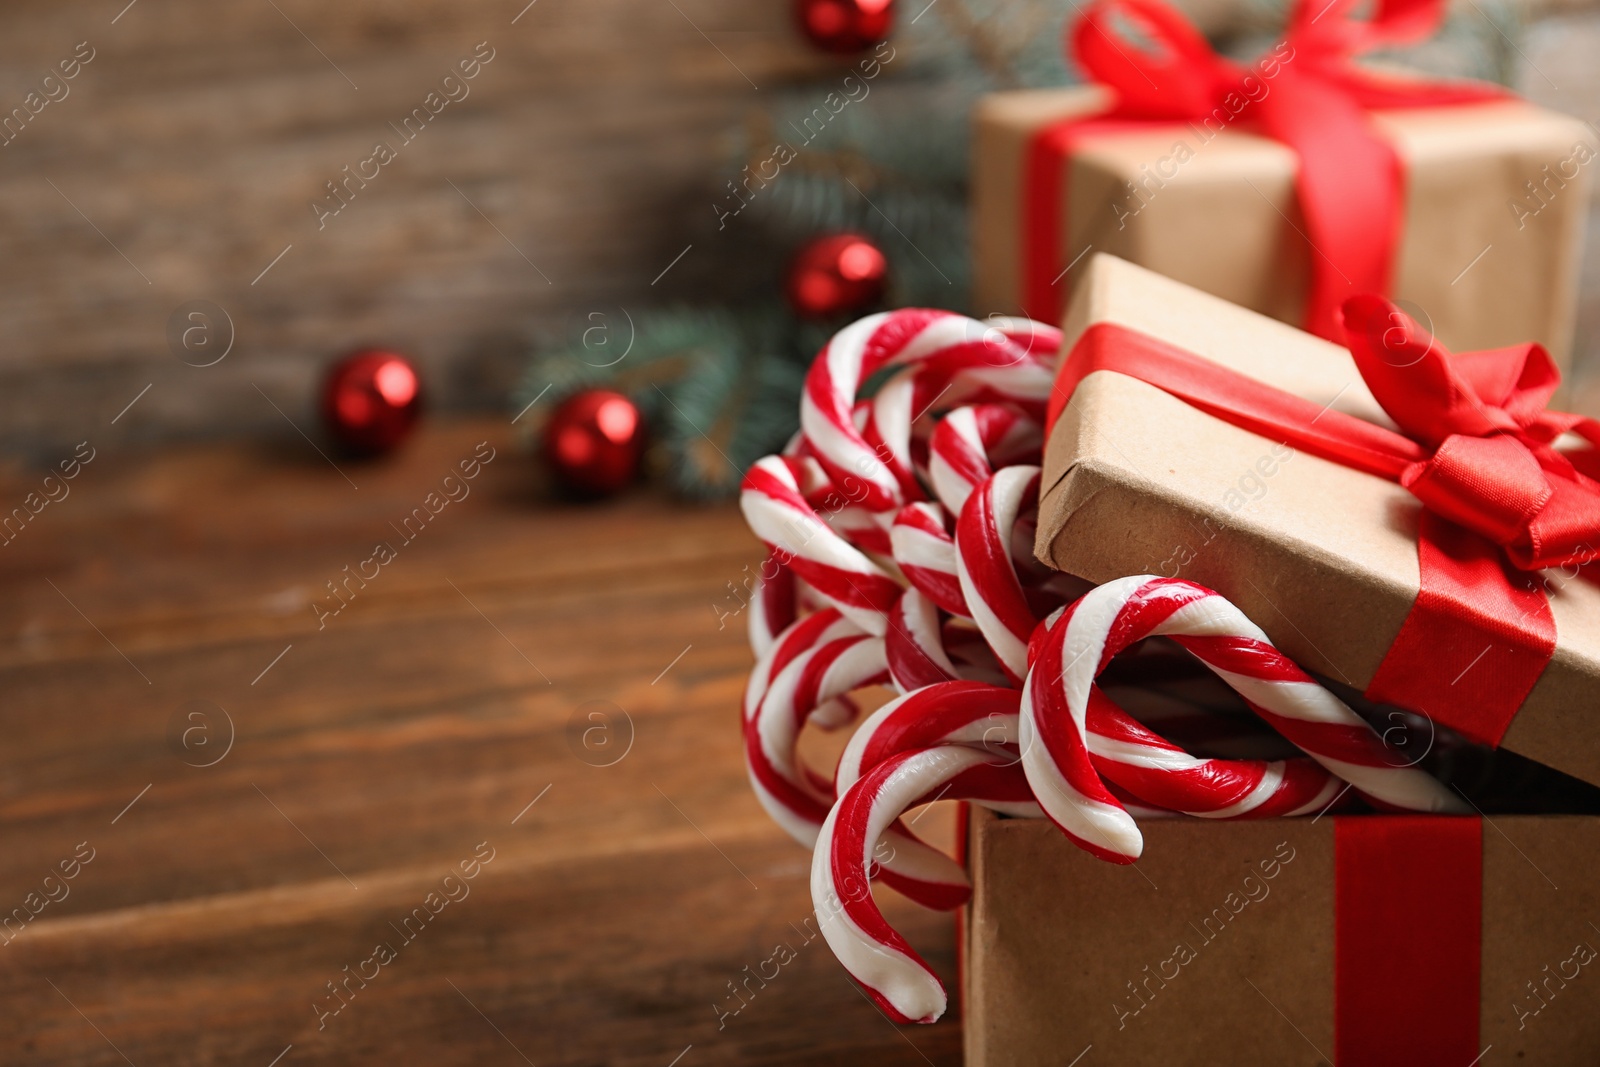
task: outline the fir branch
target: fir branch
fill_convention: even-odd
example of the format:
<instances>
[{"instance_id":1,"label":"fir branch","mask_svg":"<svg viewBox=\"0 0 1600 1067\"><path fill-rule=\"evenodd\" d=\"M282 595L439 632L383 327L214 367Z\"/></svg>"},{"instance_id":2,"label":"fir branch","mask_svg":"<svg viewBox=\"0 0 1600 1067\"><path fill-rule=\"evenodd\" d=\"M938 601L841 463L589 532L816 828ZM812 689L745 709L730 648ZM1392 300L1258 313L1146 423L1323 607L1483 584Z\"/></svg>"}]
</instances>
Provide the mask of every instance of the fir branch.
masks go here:
<instances>
[{"instance_id":1,"label":"fir branch","mask_svg":"<svg viewBox=\"0 0 1600 1067\"><path fill-rule=\"evenodd\" d=\"M1024 43L1034 38L1053 17L1046 4L1023 4L1018 19L1020 26L1001 18L999 12L992 10L984 14L976 12L969 0L946 0L935 9L955 38L967 41L972 58L998 89L1014 89L1023 87L1025 83L1018 68L1018 57Z\"/></svg>"}]
</instances>

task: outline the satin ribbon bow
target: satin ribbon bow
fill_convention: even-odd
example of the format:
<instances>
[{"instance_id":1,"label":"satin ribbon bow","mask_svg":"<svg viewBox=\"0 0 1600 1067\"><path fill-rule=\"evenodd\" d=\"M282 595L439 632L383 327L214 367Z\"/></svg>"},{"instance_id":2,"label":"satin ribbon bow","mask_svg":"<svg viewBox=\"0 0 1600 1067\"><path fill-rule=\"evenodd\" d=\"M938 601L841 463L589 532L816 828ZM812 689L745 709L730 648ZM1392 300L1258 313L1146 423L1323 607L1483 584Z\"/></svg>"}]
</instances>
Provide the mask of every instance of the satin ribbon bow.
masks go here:
<instances>
[{"instance_id":1,"label":"satin ribbon bow","mask_svg":"<svg viewBox=\"0 0 1600 1067\"><path fill-rule=\"evenodd\" d=\"M1399 471L1399 482L1433 512L1502 546L1513 565L1523 571L1587 564L1600 556L1600 468L1594 449L1567 454L1552 447L1557 438L1569 431L1600 447L1600 421L1545 409L1561 378L1546 350L1536 344L1452 355L1408 317L1382 298L1363 294L1344 304L1346 340L1365 382L1383 409L1425 453Z\"/></svg>"},{"instance_id":2,"label":"satin ribbon bow","mask_svg":"<svg viewBox=\"0 0 1600 1067\"><path fill-rule=\"evenodd\" d=\"M1480 83L1426 81L1379 75L1353 63L1361 53L1419 42L1433 34L1441 22L1445 0L1380 0L1369 20L1353 16L1360 0L1297 0L1282 44L1250 68L1217 55L1190 21L1162 0L1096 0L1070 30L1070 50L1089 79L1115 90L1116 102L1105 120L1204 122L1217 116L1219 128L1241 121L1291 148L1298 158L1295 186L1311 250L1305 326L1322 337L1338 339L1338 307L1357 292L1391 292L1391 270L1403 224L1403 166L1393 147L1374 132L1365 112L1375 109L1449 106L1507 98L1505 89Z\"/></svg>"}]
</instances>

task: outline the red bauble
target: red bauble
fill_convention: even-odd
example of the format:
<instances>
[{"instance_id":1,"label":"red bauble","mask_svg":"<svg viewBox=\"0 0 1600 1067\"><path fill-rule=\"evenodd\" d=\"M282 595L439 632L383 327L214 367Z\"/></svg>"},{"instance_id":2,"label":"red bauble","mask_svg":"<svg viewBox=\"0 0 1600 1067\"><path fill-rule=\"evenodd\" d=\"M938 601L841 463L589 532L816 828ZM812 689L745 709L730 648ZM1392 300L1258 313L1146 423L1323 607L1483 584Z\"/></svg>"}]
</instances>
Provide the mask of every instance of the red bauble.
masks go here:
<instances>
[{"instance_id":1,"label":"red bauble","mask_svg":"<svg viewBox=\"0 0 1600 1067\"><path fill-rule=\"evenodd\" d=\"M882 252L867 237L853 233L839 233L814 239L800 250L791 263L787 284L788 299L797 314L810 318L834 318L864 310L882 301L887 278L887 262Z\"/></svg>"},{"instance_id":2,"label":"red bauble","mask_svg":"<svg viewBox=\"0 0 1600 1067\"><path fill-rule=\"evenodd\" d=\"M887 38L893 25L892 0L796 0L795 11L801 30L810 41L823 51L844 54L858 52Z\"/></svg>"},{"instance_id":3,"label":"red bauble","mask_svg":"<svg viewBox=\"0 0 1600 1067\"><path fill-rule=\"evenodd\" d=\"M414 366L400 354L377 349L355 351L331 366L324 383L322 395L322 415L327 430L344 448L358 453L373 454L389 451L401 442L413 429L421 410L421 384Z\"/></svg>"},{"instance_id":4,"label":"red bauble","mask_svg":"<svg viewBox=\"0 0 1600 1067\"><path fill-rule=\"evenodd\" d=\"M552 472L569 490L587 496L610 495L630 483L638 474L643 453L644 427L639 409L628 397L608 389L589 389L571 395L558 406L545 426L543 439L545 458Z\"/></svg>"}]
</instances>

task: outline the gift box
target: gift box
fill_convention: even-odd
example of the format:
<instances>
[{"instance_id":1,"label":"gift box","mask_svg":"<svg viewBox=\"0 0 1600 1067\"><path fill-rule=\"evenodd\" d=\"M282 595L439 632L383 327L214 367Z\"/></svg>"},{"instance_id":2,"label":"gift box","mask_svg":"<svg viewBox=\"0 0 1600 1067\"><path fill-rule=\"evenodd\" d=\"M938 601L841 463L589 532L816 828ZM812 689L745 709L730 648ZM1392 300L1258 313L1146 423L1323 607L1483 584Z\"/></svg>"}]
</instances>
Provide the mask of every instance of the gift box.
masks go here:
<instances>
[{"instance_id":1,"label":"gift box","mask_svg":"<svg viewBox=\"0 0 1600 1067\"><path fill-rule=\"evenodd\" d=\"M1480 744L1499 745L1589 782L1600 782L1600 567L1600 502L1591 479L1544 470L1533 457L1546 448L1527 436L1569 425L1594 437L1600 424L1542 411L1555 375L1537 350L1450 355L1391 309L1363 326L1361 363L1347 350L1111 256L1091 263L1066 321L1045 452L1035 552L1048 565L1096 583L1142 573L1189 579L1228 597L1305 669L1382 704L1405 708ZM1448 433L1451 420L1470 410L1473 418L1503 420L1502 430ZM1543 524L1558 513L1570 521L1559 535ZM1403 414L1415 439L1396 431L1395 413ZM1593 450L1566 452L1593 469Z\"/></svg>"},{"instance_id":2,"label":"gift box","mask_svg":"<svg viewBox=\"0 0 1600 1067\"><path fill-rule=\"evenodd\" d=\"M1571 347L1580 254L1596 138L1591 126L1480 86L1380 77L1340 59L1329 60L1323 35L1347 20L1348 3L1317 0L1298 12L1283 43L1248 66L1223 62L1178 16L1151 0L1090 5L1074 36L1077 63L1095 84L1083 88L993 93L975 108L972 209L978 310L1057 322L1088 256L1107 252L1325 337L1336 337L1336 306L1350 292L1379 291L1397 299L1452 348L1473 349L1539 340L1564 367ZM1119 32L1108 11L1133 22L1179 57L1165 67ZM1394 42L1376 17L1366 32Z\"/></svg>"},{"instance_id":3,"label":"gift box","mask_svg":"<svg viewBox=\"0 0 1600 1067\"><path fill-rule=\"evenodd\" d=\"M975 891L962 926L966 1062L973 1067L1048 1063L1079 1066L1332 1064L1338 1067L1474 1067L1499 1063L1573 1065L1600 1062L1600 984L1590 970L1600 952L1600 818L1589 816L1337 816L1252 822L1154 821L1143 824L1147 851L1137 866L1106 865L1041 820L1008 819L974 807L969 824L968 855Z\"/></svg>"}]
</instances>

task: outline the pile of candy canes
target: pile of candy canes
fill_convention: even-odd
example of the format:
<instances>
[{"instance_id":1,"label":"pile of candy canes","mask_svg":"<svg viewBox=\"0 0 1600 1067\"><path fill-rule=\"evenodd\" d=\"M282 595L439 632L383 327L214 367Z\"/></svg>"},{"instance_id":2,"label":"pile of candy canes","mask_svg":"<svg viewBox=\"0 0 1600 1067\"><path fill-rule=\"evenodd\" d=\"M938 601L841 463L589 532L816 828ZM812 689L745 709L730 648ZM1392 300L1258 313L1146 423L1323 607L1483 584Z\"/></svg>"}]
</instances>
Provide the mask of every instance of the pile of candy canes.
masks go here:
<instances>
[{"instance_id":1,"label":"pile of candy canes","mask_svg":"<svg viewBox=\"0 0 1600 1067\"><path fill-rule=\"evenodd\" d=\"M811 887L820 930L845 968L895 1021L932 1022L946 1006L945 990L926 964L887 923L868 889L875 878L928 907L951 909L966 901L971 886L961 865L910 833L900 816L933 799L961 799L1008 815L1048 818L1082 849L1111 862L1132 863L1142 852L1137 817L1265 818L1321 812L1350 792L1382 810L1453 811L1465 806L1436 780L1395 756L1368 723L1274 648L1259 628L1221 596L1187 581L1142 575L1091 587L1040 566L1033 557L1044 415L1059 355L1060 331L1025 319L978 321L947 312L913 309L870 316L838 332L818 356L805 382L800 431L782 453L756 462L742 482L741 510L770 552L748 621L756 660L741 708L747 766L757 797L780 826L814 851ZM1264 722L1300 751L1285 758L1200 758L1150 728L1159 716L1130 714L1124 692L1099 681L1113 657L1156 635L1166 637L1232 688ZM806 723L834 730L860 717L851 692L886 685L900 694L859 724L830 779L802 762L796 747Z\"/></svg>"}]
</instances>

